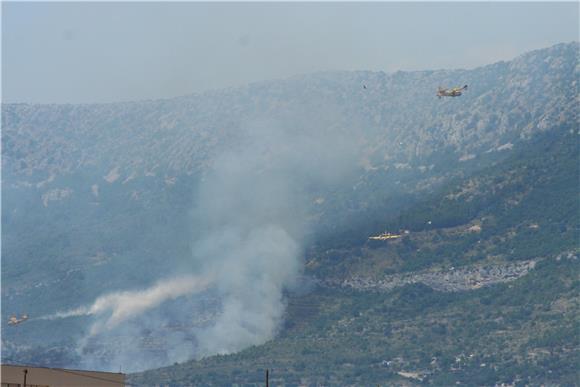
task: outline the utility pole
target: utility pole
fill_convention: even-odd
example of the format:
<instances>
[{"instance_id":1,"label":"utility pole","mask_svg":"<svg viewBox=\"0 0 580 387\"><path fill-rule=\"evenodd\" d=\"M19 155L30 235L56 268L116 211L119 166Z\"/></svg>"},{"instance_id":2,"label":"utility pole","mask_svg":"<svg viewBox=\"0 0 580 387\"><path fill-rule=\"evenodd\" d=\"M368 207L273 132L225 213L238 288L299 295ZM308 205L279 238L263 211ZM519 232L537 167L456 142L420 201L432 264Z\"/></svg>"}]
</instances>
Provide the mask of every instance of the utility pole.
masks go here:
<instances>
[{"instance_id":1,"label":"utility pole","mask_svg":"<svg viewBox=\"0 0 580 387\"><path fill-rule=\"evenodd\" d=\"M269 369L266 369L266 387L269 387Z\"/></svg>"},{"instance_id":2,"label":"utility pole","mask_svg":"<svg viewBox=\"0 0 580 387\"><path fill-rule=\"evenodd\" d=\"M23 386L26 387L27 380L27 376L28 370L26 369L23 370L24 376L24 381Z\"/></svg>"}]
</instances>

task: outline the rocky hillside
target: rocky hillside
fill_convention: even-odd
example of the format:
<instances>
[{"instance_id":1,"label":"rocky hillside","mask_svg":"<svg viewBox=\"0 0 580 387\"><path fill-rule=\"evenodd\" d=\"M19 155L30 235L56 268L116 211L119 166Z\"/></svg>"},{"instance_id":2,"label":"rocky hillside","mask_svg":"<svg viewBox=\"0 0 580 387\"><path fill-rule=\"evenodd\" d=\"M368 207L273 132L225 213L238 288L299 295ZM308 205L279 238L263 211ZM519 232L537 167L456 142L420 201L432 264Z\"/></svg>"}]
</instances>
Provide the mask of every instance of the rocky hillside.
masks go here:
<instances>
[{"instance_id":1,"label":"rocky hillside","mask_svg":"<svg viewBox=\"0 0 580 387\"><path fill-rule=\"evenodd\" d=\"M390 220L391 227L405 225L411 227L398 238L336 249L313 249L307 258L306 273L319 278L309 293L289 296L284 327L275 339L236 354L216 356L131 375L129 381L141 385L167 384L184 385L262 385L265 368L269 369L273 384L289 386L429 385L440 386L545 385L564 386L576 384L580 342L575 330L580 303L578 295L580 212L576 183L580 176L578 127L573 123L533 140L506 160L449 186Z\"/></svg>"},{"instance_id":2,"label":"rocky hillside","mask_svg":"<svg viewBox=\"0 0 580 387\"><path fill-rule=\"evenodd\" d=\"M258 155L265 166L278 157L274 150L254 146L251 135L285 132L290 138L312 137L322 146L302 149L304 158L316 159L328 143L348 147L337 161L353 163L352 171L331 184L303 186L310 207L303 209L313 226L305 239L305 275L324 285L307 295L294 295L297 308L289 307L287 325L280 330L281 339L260 348L279 353L280 367L290 370L283 380L297 384L303 375L310 383L349 380L355 385L407 379L396 372L417 374L444 385L453 378L451 354L470 357L455 351L465 339L473 349L482 344L458 315L480 311L474 303L490 306L477 319L479 325L490 328L493 345L484 348L460 380L476 374L480 363L498 350L505 331L517 332L517 340L501 351L503 357L518 356L512 365L518 369L497 380L514 381L520 367L541 371L537 363L520 360L544 350L556 342L568 379L571 348L554 338L559 328L570 332L570 318L557 322L553 317L558 310L574 311L574 283L567 265L576 264L577 218L569 208L576 206L577 154L579 43L573 42L531 52L509 61L469 70L405 72L344 72L320 73L166 100L94 105L42 105L8 104L2 105L2 320L14 313L31 315L30 321L17 327L2 325L3 359L53 366L72 366L79 358L74 339L86 331L87 319L38 320L34 317L82 306L110 290L140 288L191 264L192 240L207 225L192 222L196 190L225 151L240 147ZM240 383L262 379L244 372L270 364L253 349L239 355L213 358L134 378L140 383L146 381L222 384L239 376ZM548 294L530 309L503 299L501 312L518 315L506 323L490 305L504 289L512 296L528 300L537 277ZM438 333L438 345L447 349L430 368L431 350L421 349L422 329ZM315 363L322 353L311 343L321 341L328 352L353 347L355 351L329 363ZM368 236L386 231L411 233L391 243L376 246L368 243ZM469 89L459 98L436 99L437 86L467 85ZM530 314L545 319L529 344ZM155 343L156 321L147 321L142 336ZM387 331L398 332L386 340L359 340L369 328L374 338ZM449 341L434 321L443 318L446 331L456 332L457 341ZM360 371L371 363L380 377L365 379ZM191 325L191 314L170 322L166 326ZM347 368L347 373L321 375L321 369ZM184 311L177 300L160 313ZM556 261L556 255L572 250L572 258ZM151 349L164 361L167 347ZM220 372L218 376L205 373L208 364ZM405 324L421 314L416 324L407 331ZM421 315L424 306L434 314ZM385 370L383 362L398 365ZM408 299L418 301L407 309ZM215 312L219 302L207 307Z\"/></svg>"},{"instance_id":3,"label":"rocky hillside","mask_svg":"<svg viewBox=\"0 0 580 387\"><path fill-rule=\"evenodd\" d=\"M420 283L430 287L434 290L450 292L472 290L500 283L509 282L525 275L535 267L536 260L489 266L478 266L466 268L430 271L401 274L386 275L378 281L368 277L352 276L341 281L329 280L321 282L320 286L350 288L361 291L375 290L380 291L386 291L412 284Z\"/></svg>"},{"instance_id":4,"label":"rocky hillside","mask_svg":"<svg viewBox=\"0 0 580 387\"><path fill-rule=\"evenodd\" d=\"M421 284L407 285L389 292L361 291L350 289L318 291L292 300L289 304L285 330L274 340L232 355L216 356L131 375L127 380L135 385L263 386L265 369L270 369L270 384L283 386L377 386L419 386L423 385L442 386L548 385L567 386L576 384L580 344L575 329L579 304L577 295L579 262L576 256L544 261L528 274L515 281L465 292L439 292Z\"/></svg>"},{"instance_id":5,"label":"rocky hillside","mask_svg":"<svg viewBox=\"0 0 580 387\"><path fill-rule=\"evenodd\" d=\"M578 92L578 43L569 43L527 53L509 62L501 62L471 70L457 70L385 73L367 72L322 73L166 100L94 105L49 105L3 104L2 109L3 146L2 163L5 184L35 184L83 169L97 167L104 178L95 185L156 173L172 176L204 169L219 149L239 140L249 126L266 121L268 125L291 125L293 131L314 130L332 137L343 131L354 133L365 149L361 162L368 168L400 168L444 150L456 153L457 159L468 160L488 151L507 149L516 141L552 127L556 122L577 120ZM439 85L450 86L468 83L469 89L461 98L438 100L434 94Z\"/></svg>"}]
</instances>

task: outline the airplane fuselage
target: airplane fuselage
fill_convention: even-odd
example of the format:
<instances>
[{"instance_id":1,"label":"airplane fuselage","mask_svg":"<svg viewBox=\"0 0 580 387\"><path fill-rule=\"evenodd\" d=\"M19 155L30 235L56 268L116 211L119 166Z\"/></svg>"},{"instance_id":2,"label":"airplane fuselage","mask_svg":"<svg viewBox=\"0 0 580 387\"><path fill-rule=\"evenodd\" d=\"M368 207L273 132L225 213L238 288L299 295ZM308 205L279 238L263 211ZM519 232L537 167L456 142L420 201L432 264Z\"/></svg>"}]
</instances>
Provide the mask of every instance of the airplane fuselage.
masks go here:
<instances>
[{"instance_id":1,"label":"airplane fuselage","mask_svg":"<svg viewBox=\"0 0 580 387\"><path fill-rule=\"evenodd\" d=\"M459 91L441 91L443 92L438 92L437 95L439 97L454 97L461 96L463 92Z\"/></svg>"},{"instance_id":2,"label":"airplane fuselage","mask_svg":"<svg viewBox=\"0 0 580 387\"><path fill-rule=\"evenodd\" d=\"M454 97L461 96L463 90L467 89L467 85L466 85L461 88L457 88L449 89L439 88L439 89L436 95L440 98L443 97Z\"/></svg>"}]
</instances>

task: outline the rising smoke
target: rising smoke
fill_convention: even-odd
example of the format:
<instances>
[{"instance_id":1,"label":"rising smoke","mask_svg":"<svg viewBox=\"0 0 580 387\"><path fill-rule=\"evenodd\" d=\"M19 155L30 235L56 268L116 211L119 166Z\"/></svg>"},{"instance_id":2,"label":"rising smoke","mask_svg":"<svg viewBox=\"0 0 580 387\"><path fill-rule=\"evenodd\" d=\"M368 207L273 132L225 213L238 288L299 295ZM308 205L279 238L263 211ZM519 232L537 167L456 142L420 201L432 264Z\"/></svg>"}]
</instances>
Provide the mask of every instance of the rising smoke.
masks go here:
<instances>
[{"instance_id":1,"label":"rising smoke","mask_svg":"<svg viewBox=\"0 0 580 387\"><path fill-rule=\"evenodd\" d=\"M185 276L180 278L162 281L147 289L138 291L125 291L108 294L97 298L93 304L64 312L58 312L52 315L45 316L37 319L52 320L62 318L85 316L95 316L96 320L89 331L91 336L113 328L125 321L140 315L168 300L195 293L205 290L211 281L211 277L202 278L191 276Z\"/></svg>"},{"instance_id":2,"label":"rising smoke","mask_svg":"<svg viewBox=\"0 0 580 387\"><path fill-rule=\"evenodd\" d=\"M232 353L252 345L258 345L274 337L282 321L284 310L284 291L294 286L301 273L305 239L312 231L310 217L314 194L343 177L356 166L354 141L347 135L320 130L320 117L302 118L299 123L290 123L272 119L255 121L247 124L241 138L236 144L215 157L198 190L193 211L194 222L197 226L192 257L179 267L181 273L175 277L160 281L148 289L113 293L98 298L92 305L47 317L52 318L87 315L92 317L92 326L80 345L79 352L88 367L110 370L112 364L123 364L131 371L217 354ZM194 308L199 299L194 295L210 291L219 301L218 310L208 324L193 324L185 331L159 333L157 337L162 336L165 349L162 357L138 350L135 340L115 348L105 348L112 337L139 337L157 330L188 309ZM163 303L181 303L182 308L161 312Z\"/></svg>"},{"instance_id":3,"label":"rising smoke","mask_svg":"<svg viewBox=\"0 0 580 387\"><path fill-rule=\"evenodd\" d=\"M220 156L215 162L213 170L200 189L195 214L197 223L205 225L205 229L197 239L194 259L204 264L205 268L216 275L216 285L223 301L223 311L216 321L199 336L199 354L206 355L238 351L248 346L260 344L273 337L280 324L283 313L283 290L294 285L302 269L302 248L310 227L308 220L312 191L336 180L353 168L353 145L343 136L328 137L316 127L318 120L313 118L298 127L273 121L252 122L245 139L235 149Z\"/></svg>"}]
</instances>

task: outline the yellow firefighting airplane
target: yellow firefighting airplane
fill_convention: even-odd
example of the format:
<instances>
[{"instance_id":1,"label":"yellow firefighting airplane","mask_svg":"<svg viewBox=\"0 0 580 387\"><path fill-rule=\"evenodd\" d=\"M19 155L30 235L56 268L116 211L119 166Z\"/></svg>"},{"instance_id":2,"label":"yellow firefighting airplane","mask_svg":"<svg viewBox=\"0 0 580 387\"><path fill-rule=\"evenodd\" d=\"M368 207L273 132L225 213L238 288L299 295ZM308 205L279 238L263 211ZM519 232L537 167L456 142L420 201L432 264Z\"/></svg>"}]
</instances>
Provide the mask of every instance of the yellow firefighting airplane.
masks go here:
<instances>
[{"instance_id":1,"label":"yellow firefighting airplane","mask_svg":"<svg viewBox=\"0 0 580 387\"><path fill-rule=\"evenodd\" d=\"M462 95L462 91L467 89L469 85L465 85L462 87L455 87L451 89L447 89L440 87L439 87L436 95L437 95L440 100L443 97L455 97L460 96Z\"/></svg>"},{"instance_id":2,"label":"yellow firefighting airplane","mask_svg":"<svg viewBox=\"0 0 580 387\"><path fill-rule=\"evenodd\" d=\"M10 325L17 325L29 319L27 314L23 314L20 319L15 316L17 315L13 315L9 318L8 323Z\"/></svg>"}]
</instances>

